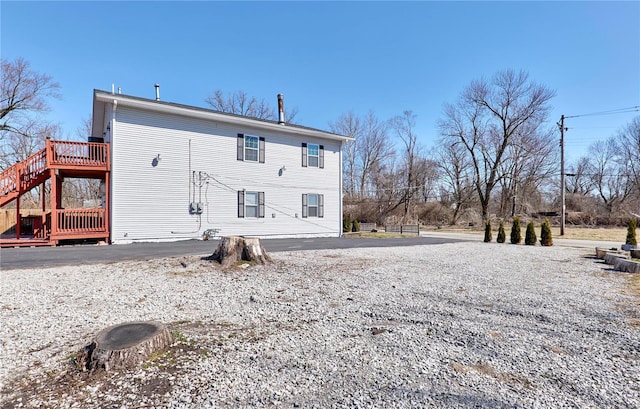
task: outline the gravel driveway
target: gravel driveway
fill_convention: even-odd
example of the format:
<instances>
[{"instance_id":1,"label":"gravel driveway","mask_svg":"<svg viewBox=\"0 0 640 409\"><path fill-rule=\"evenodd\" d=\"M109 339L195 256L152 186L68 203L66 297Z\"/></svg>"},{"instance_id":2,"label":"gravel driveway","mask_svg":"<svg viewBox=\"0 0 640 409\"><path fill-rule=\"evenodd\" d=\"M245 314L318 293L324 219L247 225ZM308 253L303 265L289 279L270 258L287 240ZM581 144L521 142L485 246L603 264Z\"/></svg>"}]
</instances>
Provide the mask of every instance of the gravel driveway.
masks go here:
<instances>
[{"instance_id":1,"label":"gravel driveway","mask_svg":"<svg viewBox=\"0 0 640 409\"><path fill-rule=\"evenodd\" d=\"M0 380L1 394L0 407L101 408L299 407L303 408L356 407L412 408L421 407L640 408L640 343L638 298L629 291L627 275L607 270L606 266L591 258L592 250L554 247L548 248L499 244L469 243L391 248L370 248L273 253L274 264L224 272L197 257L2 272L0 295ZM98 330L116 323L138 320L158 320L170 325L176 341L167 353L159 354L135 371L102 373L90 377L71 369L70 359Z\"/></svg>"}]
</instances>

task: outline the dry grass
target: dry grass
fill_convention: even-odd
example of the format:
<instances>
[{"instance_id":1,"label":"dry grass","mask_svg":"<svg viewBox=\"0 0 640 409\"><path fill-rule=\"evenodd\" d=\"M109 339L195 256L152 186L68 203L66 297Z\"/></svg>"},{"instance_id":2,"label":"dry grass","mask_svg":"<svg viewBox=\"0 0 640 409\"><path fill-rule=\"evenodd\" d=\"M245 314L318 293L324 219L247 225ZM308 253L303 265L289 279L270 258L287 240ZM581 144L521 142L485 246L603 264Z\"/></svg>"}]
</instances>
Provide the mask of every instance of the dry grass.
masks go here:
<instances>
[{"instance_id":1,"label":"dry grass","mask_svg":"<svg viewBox=\"0 0 640 409\"><path fill-rule=\"evenodd\" d=\"M622 227L603 228L603 227L594 228L580 227L565 227L565 234L564 238L573 239L611 241L624 243L626 238L627 229ZM560 236L560 227L552 227L552 233L555 238Z\"/></svg>"},{"instance_id":2,"label":"dry grass","mask_svg":"<svg viewBox=\"0 0 640 409\"><path fill-rule=\"evenodd\" d=\"M626 238L627 228L623 227L596 227L592 228L588 227L584 227L566 226L563 238L570 239L584 240L605 241L610 241L624 243ZM484 234L484 230L481 230L469 228L449 228L445 227L439 229L439 231L478 234ZM560 226L552 226L552 232L553 238L560 238ZM506 232L508 236L511 226L511 225L505 225ZM536 224L536 233L539 234L540 226ZM494 228L497 232L497 227Z\"/></svg>"},{"instance_id":3,"label":"dry grass","mask_svg":"<svg viewBox=\"0 0 640 409\"><path fill-rule=\"evenodd\" d=\"M343 233L343 238L382 238L386 239L391 238L401 238L418 237L414 234L412 235L406 234L395 233L377 232L356 232L354 233Z\"/></svg>"}]
</instances>

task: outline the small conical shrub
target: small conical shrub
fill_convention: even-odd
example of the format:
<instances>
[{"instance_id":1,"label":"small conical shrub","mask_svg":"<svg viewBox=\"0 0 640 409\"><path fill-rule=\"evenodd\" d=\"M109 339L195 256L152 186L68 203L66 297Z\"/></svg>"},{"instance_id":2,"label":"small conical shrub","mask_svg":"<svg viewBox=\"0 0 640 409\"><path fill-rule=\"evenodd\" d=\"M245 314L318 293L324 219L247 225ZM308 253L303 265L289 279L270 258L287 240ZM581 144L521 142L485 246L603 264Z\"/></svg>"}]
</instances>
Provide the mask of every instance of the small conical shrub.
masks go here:
<instances>
[{"instance_id":1,"label":"small conical shrub","mask_svg":"<svg viewBox=\"0 0 640 409\"><path fill-rule=\"evenodd\" d=\"M350 232L351 230L351 223L349 215L344 215L343 218L343 232Z\"/></svg>"},{"instance_id":2,"label":"small conical shrub","mask_svg":"<svg viewBox=\"0 0 640 409\"><path fill-rule=\"evenodd\" d=\"M484 242L491 242L492 238L491 224L488 220L485 226Z\"/></svg>"},{"instance_id":3,"label":"small conical shrub","mask_svg":"<svg viewBox=\"0 0 640 409\"><path fill-rule=\"evenodd\" d=\"M626 240L625 244L636 246L637 246L636 231L637 225L637 221L635 218L631 218L628 223L628 227Z\"/></svg>"},{"instance_id":4,"label":"small conical shrub","mask_svg":"<svg viewBox=\"0 0 640 409\"><path fill-rule=\"evenodd\" d=\"M510 240L511 244L517 244L521 243L522 239L521 232L520 220L518 216L514 217L513 223L511 231Z\"/></svg>"},{"instance_id":5,"label":"small conical shrub","mask_svg":"<svg viewBox=\"0 0 640 409\"><path fill-rule=\"evenodd\" d=\"M527 227L525 237L525 244L528 245L533 245L535 246L537 239L537 237L535 231L535 226L533 221L530 221L527 225Z\"/></svg>"},{"instance_id":6,"label":"small conical shrub","mask_svg":"<svg viewBox=\"0 0 640 409\"><path fill-rule=\"evenodd\" d=\"M548 219L546 218L544 222L542 223L541 228L541 237L540 241L542 246L551 246L553 245L552 234L550 224Z\"/></svg>"},{"instance_id":7,"label":"small conical shrub","mask_svg":"<svg viewBox=\"0 0 640 409\"><path fill-rule=\"evenodd\" d=\"M497 242L500 243L504 243L506 240L506 235L504 225L504 224L501 220L499 227L497 238Z\"/></svg>"},{"instance_id":8,"label":"small conical shrub","mask_svg":"<svg viewBox=\"0 0 640 409\"><path fill-rule=\"evenodd\" d=\"M358 232L360 231L360 227L359 223L357 219L354 219L352 225L352 232Z\"/></svg>"}]
</instances>

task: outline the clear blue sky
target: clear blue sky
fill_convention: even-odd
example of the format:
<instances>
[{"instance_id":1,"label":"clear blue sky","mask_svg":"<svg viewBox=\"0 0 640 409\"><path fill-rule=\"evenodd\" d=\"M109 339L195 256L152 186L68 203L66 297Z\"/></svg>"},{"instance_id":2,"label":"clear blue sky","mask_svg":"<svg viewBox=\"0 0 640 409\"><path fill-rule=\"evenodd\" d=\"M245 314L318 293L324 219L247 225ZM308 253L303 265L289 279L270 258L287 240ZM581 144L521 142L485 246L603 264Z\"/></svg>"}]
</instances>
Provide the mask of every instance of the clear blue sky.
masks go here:
<instances>
[{"instance_id":1,"label":"clear blue sky","mask_svg":"<svg viewBox=\"0 0 640 409\"><path fill-rule=\"evenodd\" d=\"M67 137L73 137L82 120L91 117L92 89L110 90L113 83L126 94L154 98L154 83L160 83L162 100L205 107L204 98L216 89L245 92L276 105L276 93L285 93L285 106L298 108L297 123L323 129L348 110L362 115L370 109L383 120L411 109L417 116L417 131L424 146L430 148L438 136L437 124L444 102L453 102L471 81L508 68L528 70L531 78L557 91L549 124L557 122L561 115L578 115L640 105L640 1L570 2L277 2L119 2L56 2L1 1L1 56L6 59L25 58L35 70L50 74L62 87L63 100L54 102L51 117L60 123ZM569 158L583 153L589 143L612 135L637 113L568 119L567 154Z\"/></svg>"}]
</instances>

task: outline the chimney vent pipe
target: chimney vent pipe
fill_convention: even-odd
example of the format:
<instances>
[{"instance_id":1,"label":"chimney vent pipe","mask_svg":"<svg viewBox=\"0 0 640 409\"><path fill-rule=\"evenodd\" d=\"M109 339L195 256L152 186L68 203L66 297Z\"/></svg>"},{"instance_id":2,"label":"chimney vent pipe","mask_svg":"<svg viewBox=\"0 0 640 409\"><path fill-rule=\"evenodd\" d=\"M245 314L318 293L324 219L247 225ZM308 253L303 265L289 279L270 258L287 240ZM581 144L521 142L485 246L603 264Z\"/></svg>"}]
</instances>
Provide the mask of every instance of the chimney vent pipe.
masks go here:
<instances>
[{"instance_id":1,"label":"chimney vent pipe","mask_svg":"<svg viewBox=\"0 0 640 409\"><path fill-rule=\"evenodd\" d=\"M284 114L284 96L283 94L279 94L277 95L278 103L278 123L282 125L286 124L285 123Z\"/></svg>"},{"instance_id":2,"label":"chimney vent pipe","mask_svg":"<svg viewBox=\"0 0 640 409\"><path fill-rule=\"evenodd\" d=\"M160 101L160 85L156 83L154 86L155 86L156 101Z\"/></svg>"}]
</instances>

